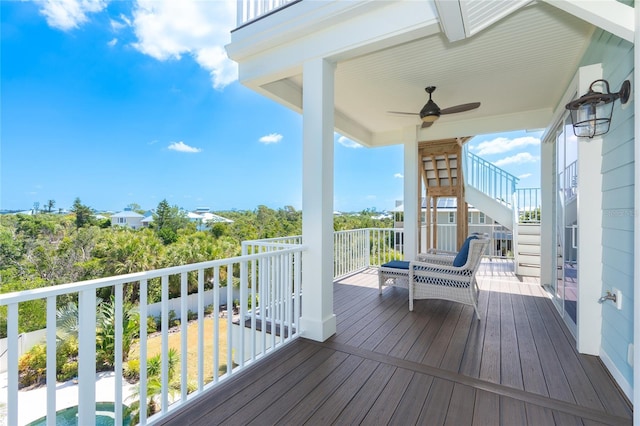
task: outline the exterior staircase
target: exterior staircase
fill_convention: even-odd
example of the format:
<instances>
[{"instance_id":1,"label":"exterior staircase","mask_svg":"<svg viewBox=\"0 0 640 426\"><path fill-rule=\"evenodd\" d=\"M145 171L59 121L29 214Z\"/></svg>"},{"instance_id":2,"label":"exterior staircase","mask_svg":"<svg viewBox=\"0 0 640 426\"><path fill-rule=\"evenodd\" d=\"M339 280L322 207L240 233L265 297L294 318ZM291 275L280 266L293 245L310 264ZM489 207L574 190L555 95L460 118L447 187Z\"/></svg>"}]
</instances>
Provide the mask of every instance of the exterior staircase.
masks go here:
<instances>
[{"instance_id":1,"label":"exterior staircase","mask_svg":"<svg viewBox=\"0 0 640 426\"><path fill-rule=\"evenodd\" d=\"M465 198L467 202L494 219L499 223L512 231L512 242L516 275L540 277L540 188L518 188L518 178L497 166L468 151L467 145L462 151L465 157L464 170Z\"/></svg>"},{"instance_id":2,"label":"exterior staircase","mask_svg":"<svg viewBox=\"0 0 640 426\"><path fill-rule=\"evenodd\" d=\"M464 143L467 139L432 141L420 146L419 155L422 161L421 171L422 175L421 183L425 186L427 197L425 206L431 206L435 217L437 213L436 206L438 197L456 198L458 207L469 204L493 219L512 233L511 252L514 258L515 274L540 277L540 188L518 188L519 179L497 166L470 152ZM458 246L468 233L466 208L458 209L457 225ZM437 241L437 235L429 235L430 221L427 217L427 233L426 238L435 248Z\"/></svg>"}]
</instances>

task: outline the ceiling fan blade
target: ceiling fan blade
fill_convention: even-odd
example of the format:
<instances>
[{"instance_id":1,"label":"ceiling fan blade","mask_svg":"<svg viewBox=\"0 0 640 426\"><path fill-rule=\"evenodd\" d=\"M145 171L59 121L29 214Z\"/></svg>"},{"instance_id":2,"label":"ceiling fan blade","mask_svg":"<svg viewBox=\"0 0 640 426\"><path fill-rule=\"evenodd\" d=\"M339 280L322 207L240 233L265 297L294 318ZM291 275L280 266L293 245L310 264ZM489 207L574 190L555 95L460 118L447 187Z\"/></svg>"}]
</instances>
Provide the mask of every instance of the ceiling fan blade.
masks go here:
<instances>
[{"instance_id":1,"label":"ceiling fan blade","mask_svg":"<svg viewBox=\"0 0 640 426\"><path fill-rule=\"evenodd\" d=\"M464 112L478 108L481 104L480 102L475 102L471 103L463 104L443 109L440 112L440 114L448 114Z\"/></svg>"},{"instance_id":2,"label":"ceiling fan blade","mask_svg":"<svg viewBox=\"0 0 640 426\"><path fill-rule=\"evenodd\" d=\"M407 112L395 111L388 111L386 112L391 114L404 115L417 116L420 114L416 113Z\"/></svg>"},{"instance_id":3,"label":"ceiling fan blade","mask_svg":"<svg viewBox=\"0 0 640 426\"><path fill-rule=\"evenodd\" d=\"M434 121L430 121L432 122L422 122L421 128L427 128L433 125Z\"/></svg>"}]
</instances>

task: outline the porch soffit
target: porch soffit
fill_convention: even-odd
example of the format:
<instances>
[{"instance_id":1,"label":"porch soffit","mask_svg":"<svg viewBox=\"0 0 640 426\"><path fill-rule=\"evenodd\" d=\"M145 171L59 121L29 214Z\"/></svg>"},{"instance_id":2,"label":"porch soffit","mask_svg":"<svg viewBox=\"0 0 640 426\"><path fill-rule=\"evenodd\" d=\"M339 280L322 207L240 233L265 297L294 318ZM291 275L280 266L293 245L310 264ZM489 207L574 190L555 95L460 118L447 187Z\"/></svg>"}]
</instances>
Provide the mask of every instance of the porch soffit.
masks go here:
<instances>
[{"instance_id":1,"label":"porch soffit","mask_svg":"<svg viewBox=\"0 0 640 426\"><path fill-rule=\"evenodd\" d=\"M313 35L265 52L259 57L240 63L240 73L243 83L292 109L301 110L302 88L301 61L310 57L333 57L337 62L335 80L336 130L368 147L405 142L404 138L417 134L419 141L519 129L533 129L546 127L588 44L594 29L592 25L546 3L538 3L519 10L470 38L452 43L441 33L433 33L433 24L422 28L415 27L404 33L405 40L394 34L379 32L380 15L359 16L358 26L353 27L342 21L339 27L333 25ZM479 100L482 104L478 110L443 116L429 129L419 129L419 118L391 115L387 111L417 112L428 99L423 88L428 85L438 86L433 98L441 108ZM320 40L327 41L330 34L340 38L344 50L322 51Z\"/></svg>"}]
</instances>

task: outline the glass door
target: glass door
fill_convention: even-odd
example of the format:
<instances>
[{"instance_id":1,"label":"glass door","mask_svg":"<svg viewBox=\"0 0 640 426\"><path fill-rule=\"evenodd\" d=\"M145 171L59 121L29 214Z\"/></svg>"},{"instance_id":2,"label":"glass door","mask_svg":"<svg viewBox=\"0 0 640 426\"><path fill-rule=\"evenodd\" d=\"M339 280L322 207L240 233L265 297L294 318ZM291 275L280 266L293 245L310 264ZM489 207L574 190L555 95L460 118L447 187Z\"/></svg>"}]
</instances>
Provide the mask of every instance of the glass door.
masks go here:
<instances>
[{"instance_id":1,"label":"glass door","mask_svg":"<svg viewBox=\"0 0 640 426\"><path fill-rule=\"evenodd\" d=\"M575 336L577 327L578 277L578 244L577 197L578 193L577 170L578 165L577 140L572 130L571 121L567 118L557 133L556 144L556 227L557 251L555 256L557 276L554 292L554 301L569 328Z\"/></svg>"}]
</instances>

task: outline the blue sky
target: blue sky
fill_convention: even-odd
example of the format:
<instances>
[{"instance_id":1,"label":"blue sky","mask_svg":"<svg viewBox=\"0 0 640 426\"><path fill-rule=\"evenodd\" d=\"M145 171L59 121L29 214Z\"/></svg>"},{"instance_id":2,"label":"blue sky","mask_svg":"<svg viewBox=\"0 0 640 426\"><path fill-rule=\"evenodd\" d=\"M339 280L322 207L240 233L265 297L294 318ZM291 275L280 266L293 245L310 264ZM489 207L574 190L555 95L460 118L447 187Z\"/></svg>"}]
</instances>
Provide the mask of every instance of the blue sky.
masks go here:
<instances>
[{"instance_id":1,"label":"blue sky","mask_svg":"<svg viewBox=\"0 0 640 426\"><path fill-rule=\"evenodd\" d=\"M238 84L236 65L227 58L223 48L235 23L235 1L198 2L75 0L36 2L0 2L1 13L0 148L0 209L27 209L54 199L58 208L69 208L76 197L95 209L117 211L134 202L146 209L155 208L162 199L186 209L207 206L215 210L254 209L260 203L276 209L288 205L301 208L302 117ZM335 153L335 210L358 211L367 208L392 209L396 200L402 198L403 172L402 146L366 149L336 134ZM471 150L523 179L522 186L539 185L539 133L516 133L478 137L470 142Z\"/></svg>"}]
</instances>

